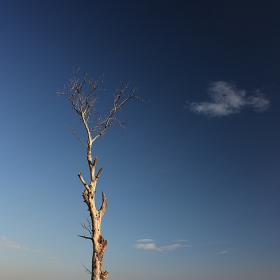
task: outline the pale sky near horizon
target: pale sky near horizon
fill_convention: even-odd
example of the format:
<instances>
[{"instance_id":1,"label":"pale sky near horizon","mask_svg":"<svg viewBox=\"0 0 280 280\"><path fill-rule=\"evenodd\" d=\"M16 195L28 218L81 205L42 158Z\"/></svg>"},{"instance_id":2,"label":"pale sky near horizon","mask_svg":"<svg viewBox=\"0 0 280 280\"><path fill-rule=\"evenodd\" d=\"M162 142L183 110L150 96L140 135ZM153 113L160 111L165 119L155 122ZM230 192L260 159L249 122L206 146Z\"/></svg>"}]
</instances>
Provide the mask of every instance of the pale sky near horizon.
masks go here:
<instances>
[{"instance_id":1,"label":"pale sky near horizon","mask_svg":"<svg viewBox=\"0 0 280 280\"><path fill-rule=\"evenodd\" d=\"M279 206L280 190L280 129L280 52L280 6L277 0L259 1L240 0L234 1L130 1L126 0L34 1L5 0L1 2L0 22L1 78L0 231L0 279L7 280L83 280L91 278L85 272L83 266L90 267L91 243L76 236L85 233L79 224L88 214L81 195L83 187L76 175L81 171L88 180L84 146L70 133L66 126L74 128L84 138L84 129L66 99L56 96L55 91L64 89L72 75L72 70L80 67L80 73L88 72L89 77L96 78L104 74L104 92L100 92L98 108L104 115L110 106L111 98L122 79L130 83L129 90L139 86L138 95L149 101L147 105L133 99L118 116L127 123L125 129L115 126L95 143L93 152L99 159L98 166L104 169L97 186L97 206L101 201L101 190L107 194L108 208L102 221L102 233L108 244L104 257L104 269L110 272L108 279L121 280L276 280L280 278Z\"/></svg>"}]
</instances>

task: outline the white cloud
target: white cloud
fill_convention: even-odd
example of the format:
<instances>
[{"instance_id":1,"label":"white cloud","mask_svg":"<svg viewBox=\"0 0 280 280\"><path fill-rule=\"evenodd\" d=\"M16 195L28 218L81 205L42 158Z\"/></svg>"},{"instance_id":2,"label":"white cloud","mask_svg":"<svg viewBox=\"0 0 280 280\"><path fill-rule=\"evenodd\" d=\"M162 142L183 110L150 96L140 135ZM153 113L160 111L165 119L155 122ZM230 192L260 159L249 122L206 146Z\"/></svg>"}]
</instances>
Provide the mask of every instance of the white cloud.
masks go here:
<instances>
[{"instance_id":1,"label":"white cloud","mask_svg":"<svg viewBox=\"0 0 280 280\"><path fill-rule=\"evenodd\" d=\"M154 243L147 243L143 244L135 244L134 247L138 249L149 250L157 250L157 248Z\"/></svg>"},{"instance_id":2,"label":"white cloud","mask_svg":"<svg viewBox=\"0 0 280 280\"><path fill-rule=\"evenodd\" d=\"M150 240L152 239L140 239L140 240L137 240L137 242L142 242L140 241L142 240L143 244L138 243L133 245L136 249L148 250L161 251L170 251L181 248L186 247L190 247L191 245L174 244L158 247L154 244L156 243L144 243L146 240Z\"/></svg>"},{"instance_id":3,"label":"white cloud","mask_svg":"<svg viewBox=\"0 0 280 280\"><path fill-rule=\"evenodd\" d=\"M3 248L12 249L26 251L36 253L43 253L43 251L39 250L30 249L30 248L16 244L15 244L10 241L5 238L7 237L1 236L0 237L0 248Z\"/></svg>"},{"instance_id":4,"label":"white cloud","mask_svg":"<svg viewBox=\"0 0 280 280\"><path fill-rule=\"evenodd\" d=\"M265 111L269 106L269 100L265 96L260 90L256 90L251 96L246 97L246 91L237 89L236 86L225 81L218 81L209 86L208 91L212 102L194 102L190 103L185 107L198 114L204 114L210 116L225 116L237 113L239 113L244 106L253 107L255 111L260 112Z\"/></svg>"},{"instance_id":5,"label":"white cloud","mask_svg":"<svg viewBox=\"0 0 280 280\"><path fill-rule=\"evenodd\" d=\"M226 250L218 253L216 254L226 254L230 251Z\"/></svg>"},{"instance_id":6,"label":"white cloud","mask_svg":"<svg viewBox=\"0 0 280 280\"><path fill-rule=\"evenodd\" d=\"M150 243L154 241L153 239L140 239L135 242L139 243Z\"/></svg>"}]
</instances>

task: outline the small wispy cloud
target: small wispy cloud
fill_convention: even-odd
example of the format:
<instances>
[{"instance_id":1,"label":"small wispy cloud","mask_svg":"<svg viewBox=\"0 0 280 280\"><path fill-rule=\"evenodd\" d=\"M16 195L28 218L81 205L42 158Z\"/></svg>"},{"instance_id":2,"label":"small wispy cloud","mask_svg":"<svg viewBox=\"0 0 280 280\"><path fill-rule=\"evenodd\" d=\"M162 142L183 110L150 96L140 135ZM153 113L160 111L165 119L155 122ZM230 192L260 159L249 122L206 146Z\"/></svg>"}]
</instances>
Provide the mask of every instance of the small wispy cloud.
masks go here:
<instances>
[{"instance_id":1,"label":"small wispy cloud","mask_svg":"<svg viewBox=\"0 0 280 280\"><path fill-rule=\"evenodd\" d=\"M262 112L268 109L269 105L269 99L258 89L253 92L251 96L246 96L247 94L245 90L239 90L236 86L225 81L218 81L211 84L208 88L209 95L211 100L210 102L187 102L186 108L197 114L202 114L214 117L228 116L229 115L238 113L245 107L251 107L257 112Z\"/></svg>"},{"instance_id":2,"label":"small wispy cloud","mask_svg":"<svg viewBox=\"0 0 280 280\"><path fill-rule=\"evenodd\" d=\"M137 244L134 244L133 247L137 249L147 250L162 251L170 251L185 247L189 247L192 245L185 245L177 243L176 244L172 244L164 246L157 247L154 243L149 242L149 240L154 240L152 239L139 239L141 240L137 240Z\"/></svg>"},{"instance_id":3,"label":"small wispy cloud","mask_svg":"<svg viewBox=\"0 0 280 280\"><path fill-rule=\"evenodd\" d=\"M191 240L185 239L177 239L173 241L181 243L182 242L187 242L187 243L191 242Z\"/></svg>"},{"instance_id":4,"label":"small wispy cloud","mask_svg":"<svg viewBox=\"0 0 280 280\"><path fill-rule=\"evenodd\" d=\"M13 243L10 241L5 238L7 237L1 236L0 237L0 248L12 249L24 251L35 253L41 253L45 252L41 250L37 250L29 248L25 246L20 245Z\"/></svg>"},{"instance_id":5,"label":"small wispy cloud","mask_svg":"<svg viewBox=\"0 0 280 280\"><path fill-rule=\"evenodd\" d=\"M145 243L143 244L136 244L132 245L137 249L150 250L157 250L157 246L156 248L155 243Z\"/></svg>"},{"instance_id":6,"label":"small wispy cloud","mask_svg":"<svg viewBox=\"0 0 280 280\"><path fill-rule=\"evenodd\" d=\"M140 239L135 242L140 243L150 243L155 241L152 239Z\"/></svg>"},{"instance_id":7,"label":"small wispy cloud","mask_svg":"<svg viewBox=\"0 0 280 280\"><path fill-rule=\"evenodd\" d=\"M216 254L222 254L220 255L226 254L230 251L229 250L226 250L222 251Z\"/></svg>"}]
</instances>

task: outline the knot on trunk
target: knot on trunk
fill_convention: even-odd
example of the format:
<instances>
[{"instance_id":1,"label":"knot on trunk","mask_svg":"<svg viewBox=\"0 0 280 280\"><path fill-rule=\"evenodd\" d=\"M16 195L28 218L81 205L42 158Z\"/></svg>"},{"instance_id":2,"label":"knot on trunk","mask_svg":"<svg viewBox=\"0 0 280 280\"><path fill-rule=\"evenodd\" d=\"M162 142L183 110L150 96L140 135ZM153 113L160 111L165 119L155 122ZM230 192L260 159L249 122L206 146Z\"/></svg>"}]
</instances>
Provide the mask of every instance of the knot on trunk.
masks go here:
<instances>
[{"instance_id":1,"label":"knot on trunk","mask_svg":"<svg viewBox=\"0 0 280 280\"><path fill-rule=\"evenodd\" d=\"M99 257L101 261L103 258L104 253L107 245L107 241L100 235L98 239L99 247Z\"/></svg>"},{"instance_id":2,"label":"knot on trunk","mask_svg":"<svg viewBox=\"0 0 280 280\"><path fill-rule=\"evenodd\" d=\"M106 242L107 245L107 241L100 235L98 239L98 243L102 244L102 243Z\"/></svg>"},{"instance_id":3,"label":"knot on trunk","mask_svg":"<svg viewBox=\"0 0 280 280\"><path fill-rule=\"evenodd\" d=\"M100 279L102 280L106 280L108 276L109 272L107 271L102 271L100 275Z\"/></svg>"}]
</instances>

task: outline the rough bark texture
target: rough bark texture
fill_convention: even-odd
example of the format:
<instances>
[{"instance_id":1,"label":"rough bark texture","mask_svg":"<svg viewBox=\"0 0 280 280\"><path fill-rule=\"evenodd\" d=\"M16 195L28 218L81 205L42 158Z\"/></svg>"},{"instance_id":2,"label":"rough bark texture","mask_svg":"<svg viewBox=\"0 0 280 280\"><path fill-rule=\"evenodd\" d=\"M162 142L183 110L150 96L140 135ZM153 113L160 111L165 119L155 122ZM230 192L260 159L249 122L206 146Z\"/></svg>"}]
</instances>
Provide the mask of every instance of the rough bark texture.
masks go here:
<instances>
[{"instance_id":1,"label":"rough bark texture","mask_svg":"<svg viewBox=\"0 0 280 280\"><path fill-rule=\"evenodd\" d=\"M81 236L82 237L91 240L93 246L92 265L91 280L105 280L108 276L108 272L103 270L103 258L105 250L107 245L107 241L103 237L101 233L101 221L107 207L107 201L104 192L102 192L102 203L100 209L97 209L95 205L95 192L97 182L102 171L101 168L95 176L95 167L98 160L96 156L92 164L92 161L90 153L87 153L87 158L91 176L91 180L88 185L83 178L82 173L78 175L85 188L82 194L85 202L87 204L91 219L90 223L92 228L87 230L91 233L91 237Z\"/></svg>"},{"instance_id":2,"label":"rough bark texture","mask_svg":"<svg viewBox=\"0 0 280 280\"><path fill-rule=\"evenodd\" d=\"M77 174L80 180L84 186L84 190L82 194L84 201L87 205L90 215L90 220L88 220L88 225L81 223L82 227L88 231L91 236L79 235L80 237L91 240L93 248L92 261L92 265L91 270L87 269L87 270L91 275L91 280L105 280L108 276L108 272L103 270L103 258L105 250L107 246L107 242L103 237L101 233L101 221L107 207L107 201L104 192L102 192L102 203L100 209L96 209L95 201L96 185L103 169L101 168L96 174L96 166L98 159L98 157L92 158L92 146L94 141L104 134L107 129L114 124L118 124L122 126L123 123L117 119L116 114L126 102L133 98L142 99L136 96L136 88L128 95L125 97L124 93L128 86L124 86L123 82L113 97L113 105L107 116L103 118L101 116L97 116L95 105L98 99L96 95L93 94L103 82L103 76L99 82L87 78L87 73L85 73L81 83L77 77L77 72L74 72L74 79L70 79L69 87L69 91L57 92L57 94L65 96L70 102L72 107L80 118L86 131L87 141L85 142L77 135L73 128L70 128L73 134L80 140L87 150L87 155L86 155L90 173L90 181L88 184L84 179L82 173ZM92 120L95 121L95 125L91 128L90 124Z\"/></svg>"}]
</instances>

